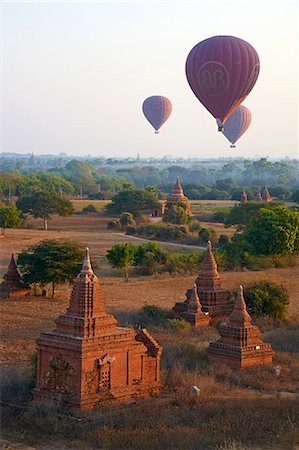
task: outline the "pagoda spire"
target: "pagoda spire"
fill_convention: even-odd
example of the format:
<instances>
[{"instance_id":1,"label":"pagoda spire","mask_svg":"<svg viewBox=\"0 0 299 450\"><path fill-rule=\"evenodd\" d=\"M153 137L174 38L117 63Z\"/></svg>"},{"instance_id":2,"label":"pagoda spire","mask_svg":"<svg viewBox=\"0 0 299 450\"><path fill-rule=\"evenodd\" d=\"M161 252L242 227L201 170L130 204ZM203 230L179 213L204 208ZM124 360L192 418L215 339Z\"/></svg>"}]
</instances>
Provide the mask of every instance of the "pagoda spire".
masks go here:
<instances>
[{"instance_id":1,"label":"pagoda spire","mask_svg":"<svg viewBox=\"0 0 299 450\"><path fill-rule=\"evenodd\" d=\"M247 203L248 200L246 192L243 190L241 197L241 204L243 204Z\"/></svg>"},{"instance_id":2,"label":"pagoda spire","mask_svg":"<svg viewBox=\"0 0 299 450\"><path fill-rule=\"evenodd\" d=\"M197 291L197 286L194 282L193 288L191 289L191 293L188 305L188 309L186 309L190 312L196 312L200 311L201 313L202 304L201 306Z\"/></svg>"},{"instance_id":3,"label":"pagoda spire","mask_svg":"<svg viewBox=\"0 0 299 450\"><path fill-rule=\"evenodd\" d=\"M234 308L230 316L229 317L229 323L235 326L241 326L250 325L251 323L251 318L247 311L243 293L243 288L241 284L238 291L237 298L237 299L235 303Z\"/></svg>"},{"instance_id":4,"label":"pagoda spire","mask_svg":"<svg viewBox=\"0 0 299 450\"><path fill-rule=\"evenodd\" d=\"M85 256L80 274L86 274L95 275L92 269L90 260L89 249L90 248L86 247L85 252Z\"/></svg>"},{"instance_id":5,"label":"pagoda spire","mask_svg":"<svg viewBox=\"0 0 299 450\"><path fill-rule=\"evenodd\" d=\"M271 196L267 187L266 185L264 188L264 192L263 199L267 202L271 202L273 200Z\"/></svg>"},{"instance_id":6,"label":"pagoda spire","mask_svg":"<svg viewBox=\"0 0 299 450\"><path fill-rule=\"evenodd\" d=\"M196 282L198 289L207 288L211 288L211 289L220 287L220 279L216 262L214 256L212 252L212 246L211 241L207 241L207 250L203 259Z\"/></svg>"},{"instance_id":7,"label":"pagoda spire","mask_svg":"<svg viewBox=\"0 0 299 450\"><path fill-rule=\"evenodd\" d=\"M256 202L257 201L263 201L263 199L261 193L259 188L254 198Z\"/></svg>"}]
</instances>

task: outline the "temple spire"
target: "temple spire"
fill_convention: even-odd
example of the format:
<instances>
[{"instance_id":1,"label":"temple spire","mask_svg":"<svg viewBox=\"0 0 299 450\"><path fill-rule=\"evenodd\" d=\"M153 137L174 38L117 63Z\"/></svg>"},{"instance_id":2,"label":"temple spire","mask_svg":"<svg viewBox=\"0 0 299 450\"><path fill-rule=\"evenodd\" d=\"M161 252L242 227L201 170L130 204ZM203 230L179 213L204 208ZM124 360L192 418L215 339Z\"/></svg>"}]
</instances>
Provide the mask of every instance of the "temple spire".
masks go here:
<instances>
[{"instance_id":1,"label":"temple spire","mask_svg":"<svg viewBox=\"0 0 299 450\"><path fill-rule=\"evenodd\" d=\"M248 200L246 192L243 190L241 197L241 204L243 204L247 203Z\"/></svg>"},{"instance_id":2,"label":"temple spire","mask_svg":"<svg viewBox=\"0 0 299 450\"><path fill-rule=\"evenodd\" d=\"M94 276L94 273L92 269L90 259L89 253L89 249L90 248L86 247L85 252L85 257L83 263L82 268L80 273L83 274L93 274Z\"/></svg>"},{"instance_id":3,"label":"temple spire","mask_svg":"<svg viewBox=\"0 0 299 450\"><path fill-rule=\"evenodd\" d=\"M247 324L250 325L251 321L251 318L247 311L243 293L243 287L240 285L238 290L237 299L235 303L234 308L230 316L229 317L229 323L236 325L238 325L243 326Z\"/></svg>"},{"instance_id":4,"label":"temple spire","mask_svg":"<svg viewBox=\"0 0 299 450\"><path fill-rule=\"evenodd\" d=\"M198 288L211 288L220 287L220 280L216 262L214 256L212 252L212 246L211 241L207 241L207 250L203 259L196 282Z\"/></svg>"}]
</instances>

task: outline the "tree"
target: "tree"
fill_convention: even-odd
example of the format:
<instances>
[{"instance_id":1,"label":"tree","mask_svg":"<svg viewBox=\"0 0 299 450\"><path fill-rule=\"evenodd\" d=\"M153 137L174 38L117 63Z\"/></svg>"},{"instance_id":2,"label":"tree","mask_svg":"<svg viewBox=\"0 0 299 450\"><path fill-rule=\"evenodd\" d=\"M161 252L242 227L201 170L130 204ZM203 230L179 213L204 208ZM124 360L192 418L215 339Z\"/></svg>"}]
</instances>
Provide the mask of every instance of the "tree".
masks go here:
<instances>
[{"instance_id":1,"label":"tree","mask_svg":"<svg viewBox=\"0 0 299 450\"><path fill-rule=\"evenodd\" d=\"M15 207L0 207L0 226L2 230L2 237L4 234L4 232L6 228L11 228L18 227L21 223L22 221L19 215L19 213Z\"/></svg>"},{"instance_id":2,"label":"tree","mask_svg":"<svg viewBox=\"0 0 299 450\"><path fill-rule=\"evenodd\" d=\"M207 241L212 241L210 242L215 243L217 240L217 236L216 231L212 228L202 228L199 232L198 234L199 238L199 243L203 245L206 245Z\"/></svg>"},{"instance_id":3,"label":"tree","mask_svg":"<svg viewBox=\"0 0 299 450\"><path fill-rule=\"evenodd\" d=\"M86 206L87 207L82 208L82 213L85 214L91 214L96 213L98 212L96 208L93 204L90 204Z\"/></svg>"},{"instance_id":4,"label":"tree","mask_svg":"<svg viewBox=\"0 0 299 450\"><path fill-rule=\"evenodd\" d=\"M163 222L175 224L179 225L184 224L187 222L188 218L187 209L187 205L183 203L179 202L168 202L165 208L163 216Z\"/></svg>"},{"instance_id":5,"label":"tree","mask_svg":"<svg viewBox=\"0 0 299 450\"><path fill-rule=\"evenodd\" d=\"M157 272L157 269L160 264L164 264L166 260L166 256L165 252L161 249L156 241L152 241L141 245L137 247L134 260L134 266L138 266L144 270L146 274L152 275Z\"/></svg>"},{"instance_id":6,"label":"tree","mask_svg":"<svg viewBox=\"0 0 299 450\"><path fill-rule=\"evenodd\" d=\"M106 211L111 214L120 214L124 211L130 212L135 217L137 217L141 214L142 210L149 209L156 209L160 207L160 203L156 197L152 192L145 191L137 189L131 189L127 190L124 190L113 196L111 203L106 206Z\"/></svg>"},{"instance_id":7,"label":"tree","mask_svg":"<svg viewBox=\"0 0 299 450\"><path fill-rule=\"evenodd\" d=\"M258 255L292 254L299 251L299 213L297 210L292 211L282 205L271 210L267 209L261 209L259 213L259 217L251 220L248 228L244 233L244 238L252 247L254 253Z\"/></svg>"},{"instance_id":8,"label":"tree","mask_svg":"<svg viewBox=\"0 0 299 450\"><path fill-rule=\"evenodd\" d=\"M237 205L230 209L225 219L224 224L225 222L225 227L236 226L238 231L246 229L253 218L258 218L260 214L260 210L266 208L271 209L280 205L278 202L273 202L267 203L250 201L250 202L241 205Z\"/></svg>"},{"instance_id":9,"label":"tree","mask_svg":"<svg viewBox=\"0 0 299 450\"><path fill-rule=\"evenodd\" d=\"M26 196L22 197L17 201L16 205L23 213L27 213L31 214L35 218L44 218L44 229L47 230L48 226L48 220L52 214L57 214L61 216L65 216L72 215L74 209L72 203L68 200L60 197L58 194L49 192L36 192L31 195Z\"/></svg>"},{"instance_id":10,"label":"tree","mask_svg":"<svg viewBox=\"0 0 299 450\"><path fill-rule=\"evenodd\" d=\"M125 277L125 281L128 282L129 280L129 268L133 263L136 251L136 249L134 245L130 243L123 244L116 244L111 247L111 249L107 251L106 257L109 263L114 268L118 268L123 270Z\"/></svg>"},{"instance_id":11,"label":"tree","mask_svg":"<svg viewBox=\"0 0 299 450\"><path fill-rule=\"evenodd\" d=\"M244 290L244 297L249 313L257 317L266 315L276 318L283 318L285 315L287 306L289 302L287 290L282 286L272 282L262 281L253 284Z\"/></svg>"},{"instance_id":12,"label":"tree","mask_svg":"<svg viewBox=\"0 0 299 450\"><path fill-rule=\"evenodd\" d=\"M24 282L31 284L37 283L44 287L47 283L52 283L52 298L54 298L55 291L55 287L66 282L72 282L75 277L78 273L84 257L84 252L81 246L75 241L69 241L61 242L54 240L46 240L20 253L18 259L18 263Z\"/></svg>"},{"instance_id":13,"label":"tree","mask_svg":"<svg viewBox=\"0 0 299 450\"><path fill-rule=\"evenodd\" d=\"M299 204L299 189L295 191L292 195L292 200L297 203Z\"/></svg>"}]
</instances>

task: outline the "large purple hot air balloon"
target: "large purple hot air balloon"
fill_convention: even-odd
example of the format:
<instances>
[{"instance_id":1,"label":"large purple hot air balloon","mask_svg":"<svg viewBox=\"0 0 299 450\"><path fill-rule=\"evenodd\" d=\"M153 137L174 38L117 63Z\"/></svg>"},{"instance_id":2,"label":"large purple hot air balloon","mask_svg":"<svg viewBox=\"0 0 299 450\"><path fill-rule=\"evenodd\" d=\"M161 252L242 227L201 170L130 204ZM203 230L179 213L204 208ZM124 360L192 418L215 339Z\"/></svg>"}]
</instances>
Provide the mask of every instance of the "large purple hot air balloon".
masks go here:
<instances>
[{"instance_id":1,"label":"large purple hot air balloon","mask_svg":"<svg viewBox=\"0 0 299 450\"><path fill-rule=\"evenodd\" d=\"M169 99L163 96L151 96L146 99L143 103L142 108L144 114L146 118L154 128L157 135L160 128L168 118L172 111L172 105Z\"/></svg>"},{"instance_id":2,"label":"large purple hot air balloon","mask_svg":"<svg viewBox=\"0 0 299 450\"><path fill-rule=\"evenodd\" d=\"M223 126L223 130L222 131L225 136L231 143L231 148L235 148L235 144L239 138L243 135L250 125L251 121L251 114L250 110L246 107L241 105L228 117ZM216 119L218 126L222 125L220 119Z\"/></svg>"},{"instance_id":3,"label":"large purple hot air balloon","mask_svg":"<svg viewBox=\"0 0 299 450\"><path fill-rule=\"evenodd\" d=\"M252 46L247 42L239 38L231 36L216 36L207 39L197 44L190 52L186 61L186 74L189 85L196 96L214 117L219 118L223 125L227 119L243 101L253 88L259 75L260 66L258 54ZM222 125L218 128L221 132Z\"/></svg>"}]
</instances>

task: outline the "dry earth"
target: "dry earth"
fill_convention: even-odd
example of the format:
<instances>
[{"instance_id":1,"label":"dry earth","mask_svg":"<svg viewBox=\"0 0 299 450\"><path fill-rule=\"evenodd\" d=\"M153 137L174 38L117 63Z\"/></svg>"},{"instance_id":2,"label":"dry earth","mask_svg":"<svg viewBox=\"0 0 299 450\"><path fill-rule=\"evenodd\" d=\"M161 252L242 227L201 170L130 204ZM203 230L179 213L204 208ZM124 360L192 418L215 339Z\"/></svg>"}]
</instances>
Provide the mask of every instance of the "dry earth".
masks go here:
<instances>
[{"instance_id":1,"label":"dry earth","mask_svg":"<svg viewBox=\"0 0 299 450\"><path fill-rule=\"evenodd\" d=\"M92 260L98 264L97 272L100 277L107 307L107 311L117 315L121 322L131 321L134 313L142 308L145 303L154 304L167 309L171 308L177 300L184 299L185 290L194 283L194 276L171 276L163 275L156 277L140 277L131 279L130 283L125 283L119 274L111 270L104 261L105 252L116 242L128 242L131 238L120 233L113 233L106 229L107 219L96 216L90 217L78 216L63 218L55 218L50 224L50 230L46 231L39 229L23 229L7 230L5 237L1 241L1 260L0 271L2 276L5 272L11 253L17 254L25 248L45 239L75 239L90 247ZM12 364L27 360L35 349L35 339L41 331L53 329L54 325L54 319L65 310L69 300L70 286L63 286L58 289L56 298L54 302L46 298L30 296L21 300L1 300L0 308L1 314L1 364ZM283 269L275 269L259 272L225 272L221 274L223 285L229 289L237 289L239 284L246 285L252 281L265 279L279 283L286 287L290 297L289 318L295 321L299 321L299 266ZM42 221L31 221L30 227L42 227Z\"/></svg>"}]
</instances>

